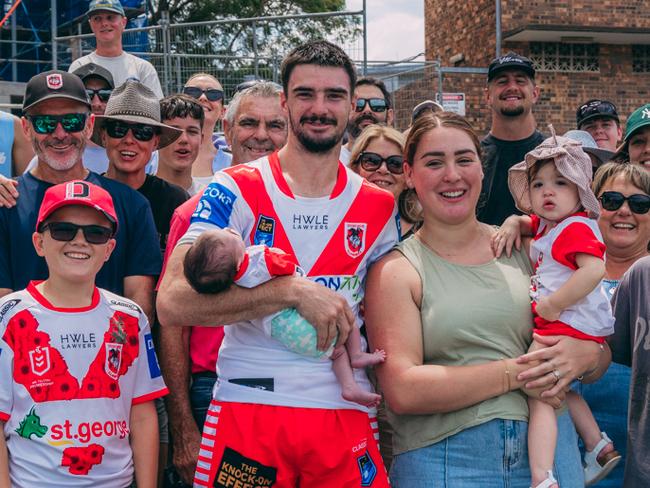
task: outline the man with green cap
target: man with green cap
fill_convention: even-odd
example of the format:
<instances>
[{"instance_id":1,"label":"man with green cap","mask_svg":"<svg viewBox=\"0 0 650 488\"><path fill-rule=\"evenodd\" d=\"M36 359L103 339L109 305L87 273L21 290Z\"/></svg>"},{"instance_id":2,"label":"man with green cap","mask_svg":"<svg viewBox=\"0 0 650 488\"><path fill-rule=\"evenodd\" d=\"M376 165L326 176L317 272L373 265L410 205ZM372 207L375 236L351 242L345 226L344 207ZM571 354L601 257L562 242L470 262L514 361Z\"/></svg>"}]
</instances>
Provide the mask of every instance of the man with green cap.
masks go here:
<instances>
[{"instance_id":1,"label":"man with green cap","mask_svg":"<svg viewBox=\"0 0 650 488\"><path fill-rule=\"evenodd\" d=\"M164 97L156 70L149 62L124 51L122 43L122 34L125 28L127 21L124 10L119 0L91 0L87 14L90 27L95 36L96 44L96 50L87 55L77 59L69 66L69 72L73 72L82 66L91 62L106 68L112 75L116 87L128 79L138 80L153 91L159 99Z\"/></svg>"},{"instance_id":2,"label":"man with green cap","mask_svg":"<svg viewBox=\"0 0 650 488\"><path fill-rule=\"evenodd\" d=\"M617 150L614 160L618 162L628 162L639 165L645 170L650 171L650 102L638 108L628 117L626 127L623 143Z\"/></svg>"}]
</instances>

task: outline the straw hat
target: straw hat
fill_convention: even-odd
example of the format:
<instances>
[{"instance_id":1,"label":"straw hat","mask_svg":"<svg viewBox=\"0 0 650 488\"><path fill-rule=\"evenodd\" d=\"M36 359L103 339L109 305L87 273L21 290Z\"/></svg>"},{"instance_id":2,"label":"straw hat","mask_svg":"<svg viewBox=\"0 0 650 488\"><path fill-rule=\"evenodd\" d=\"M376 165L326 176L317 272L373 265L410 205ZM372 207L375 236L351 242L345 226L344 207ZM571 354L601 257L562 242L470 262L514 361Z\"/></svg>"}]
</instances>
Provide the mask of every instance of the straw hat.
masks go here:
<instances>
[{"instance_id":1,"label":"straw hat","mask_svg":"<svg viewBox=\"0 0 650 488\"><path fill-rule=\"evenodd\" d=\"M564 137L556 136L553 127L549 126L552 136L544 141L534 149L526 154L525 160L510 168L508 174L508 184L517 208L521 211L528 214L532 212L532 208L529 193L528 170L538 162L552 158L559 173L577 186L580 200L582 205L592 219L599 216L600 208L597 200L590 186L592 178L592 168L591 159L584 151L580 142Z\"/></svg>"},{"instance_id":2,"label":"straw hat","mask_svg":"<svg viewBox=\"0 0 650 488\"><path fill-rule=\"evenodd\" d=\"M160 132L160 137L158 149L165 147L180 137L182 130L161 123L160 105L159 100L151 90L137 80L127 80L113 91L107 103L104 115L95 117L95 124L91 140L100 146L104 147L101 135L106 120L118 120L133 123L138 123L157 127Z\"/></svg>"}]
</instances>

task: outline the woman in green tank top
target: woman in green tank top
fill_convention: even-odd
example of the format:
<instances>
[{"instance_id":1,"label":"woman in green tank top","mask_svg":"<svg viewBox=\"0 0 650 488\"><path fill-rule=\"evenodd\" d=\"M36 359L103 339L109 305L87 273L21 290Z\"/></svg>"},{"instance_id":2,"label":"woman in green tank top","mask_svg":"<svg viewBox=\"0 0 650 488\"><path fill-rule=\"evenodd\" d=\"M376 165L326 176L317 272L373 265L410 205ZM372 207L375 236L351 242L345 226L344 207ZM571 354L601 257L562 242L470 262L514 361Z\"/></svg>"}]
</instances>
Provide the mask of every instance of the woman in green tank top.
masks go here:
<instances>
[{"instance_id":1,"label":"woman in green tank top","mask_svg":"<svg viewBox=\"0 0 650 488\"><path fill-rule=\"evenodd\" d=\"M465 119L449 112L421 117L409 132L405 153L406 184L416 191L423 209L424 225L414 236L404 241L371 269L366 290L366 323L371 344L386 351L386 361L376 369L394 430L393 445L395 455L390 478L396 488L529 486L530 480L526 441L528 410L521 386L539 388L545 401L559 408L570 381L586 373L595 380L609 364L609 349L603 355L597 344L565 337L547 339L547 348L524 356L531 340L532 320L528 295L530 264L524 251L495 259L489 243L495 229L477 221L475 210L483 177L478 139ZM561 415L555 471L563 488L584 486L576 436L568 414ZM552 370L562 372L558 382Z\"/></svg>"}]
</instances>

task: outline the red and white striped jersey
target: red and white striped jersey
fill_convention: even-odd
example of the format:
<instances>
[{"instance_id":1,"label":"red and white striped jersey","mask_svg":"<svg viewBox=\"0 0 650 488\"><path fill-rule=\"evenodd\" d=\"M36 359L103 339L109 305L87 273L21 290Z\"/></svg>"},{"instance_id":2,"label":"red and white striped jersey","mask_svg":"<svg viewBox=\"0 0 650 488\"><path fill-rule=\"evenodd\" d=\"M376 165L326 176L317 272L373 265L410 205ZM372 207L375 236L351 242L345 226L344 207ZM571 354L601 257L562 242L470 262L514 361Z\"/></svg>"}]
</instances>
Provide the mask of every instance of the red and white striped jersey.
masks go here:
<instances>
[{"instance_id":1,"label":"red and white striped jersey","mask_svg":"<svg viewBox=\"0 0 650 488\"><path fill-rule=\"evenodd\" d=\"M134 476L133 456L129 440L131 405L153 400L167 393L158 365L146 316L134 302L101 289L95 289L90 307L76 309L59 309L49 303L31 282L27 289L3 297L0 301L0 420L5 421L4 432L7 439L12 487L127 487Z\"/></svg>"},{"instance_id":2,"label":"red and white striped jersey","mask_svg":"<svg viewBox=\"0 0 650 488\"><path fill-rule=\"evenodd\" d=\"M278 157L275 153L252 163L232 167L217 173L212 183L206 188L193 216L187 234L178 242L191 243L202 232L209 229L230 227L238 231L248 245L263 244L281 249L294 256L308 278L343 295L356 315L360 328L359 306L364 294L363 286L369 265L392 248L399 236L399 225L393 195L373 185L339 163L337 180L330 195L318 198L307 198L294 195L283 177ZM299 356L267 336L262 329L249 322L242 322L226 327L217 365L219 379L214 396L217 400L319 408L365 408L342 399L339 385L331 369L330 363ZM363 371L355 370L356 380L367 389L371 388Z\"/></svg>"}]
</instances>

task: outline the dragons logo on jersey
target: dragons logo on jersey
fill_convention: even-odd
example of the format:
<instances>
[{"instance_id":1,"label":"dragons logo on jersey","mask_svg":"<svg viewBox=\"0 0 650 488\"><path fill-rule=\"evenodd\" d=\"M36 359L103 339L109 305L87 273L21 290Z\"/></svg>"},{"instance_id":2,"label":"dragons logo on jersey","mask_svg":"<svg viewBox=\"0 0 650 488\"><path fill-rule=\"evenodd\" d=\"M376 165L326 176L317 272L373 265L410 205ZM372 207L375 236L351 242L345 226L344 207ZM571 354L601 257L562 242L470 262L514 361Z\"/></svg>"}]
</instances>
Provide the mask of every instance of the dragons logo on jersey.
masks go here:
<instances>
[{"instance_id":1,"label":"dragons logo on jersey","mask_svg":"<svg viewBox=\"0 0 650 488\"><path fill-rule=\"evenodd\" d=\"M41 424L40 418L35 411L35 405L31 408L23 420L21 420L19 426L15 431L18 435L26 439L30 439L33 434L40 439L47 433L48 427Z\"/></svg>"},{"instance_id":2,"label":"dragons logo on jersey","mask_svg":"<svg viewBox=\"0 0 650 488\"><path fill-rule=\"evenodd\" d=\"M377 468L374 462L367 451L365 454L357 458L357 461L361 476L361 486L366 487L371 486L377 474Z\"/></svg>"},{"instance_id":3,"label":"dragons logo on jersey","mask_svg":"<svg viewBox=\"0 0 650 488\"><path fill-rule=\"evenodd\" d=\"M122 360L122 352L123 344L117 343L109 343L111 342L105 344L106 352L105 371L108 376L114 380L117 380Z\"/></svg>"},{"instance_id":4,"label":"dragons logo on jersey","mask_svg":"<svg viewBox=\"0 0 650 488\"><path fill-rule=\"evenodd\" d=\"M366 223L351 223L345 222L344 231L345 250L348 255L354 258L360 256L365 250L366 229L367 225Z\"/></svg>"},{"instance_id":5,"label":"dragons logo on jersey","mask_svg":"<svg viewBox=\"0 0 650 488\"><path fill-rule=\"evenodd\" d=\"M50 349L49 346L37 346L35 349L30 351L29 354L30 365L33 373L38 376L42 376L51 369Z\"/></svg>"},{"instance_id":6,"label":"dragons logo on jersey","mask_svg":"<svg viewBox=\"0 0 650 488\"><path fill-rule=\"evenodd\" d=\"M275 220L274 218L265 216L260 213L257 223L254 238L254 243L257 245L264 245L272 247L274 242Z\"/></svg>"}]
</instances>

